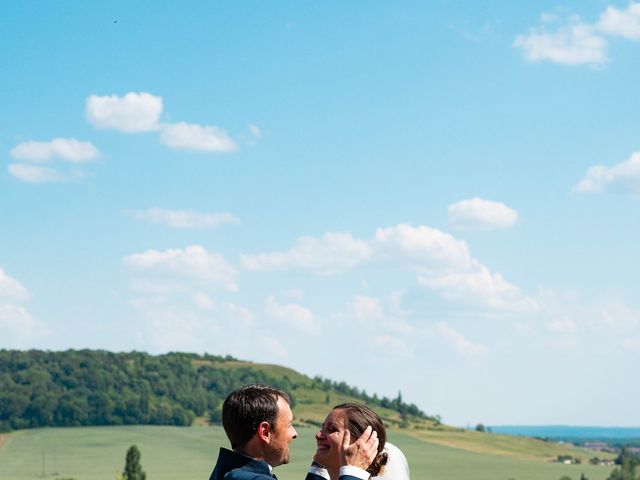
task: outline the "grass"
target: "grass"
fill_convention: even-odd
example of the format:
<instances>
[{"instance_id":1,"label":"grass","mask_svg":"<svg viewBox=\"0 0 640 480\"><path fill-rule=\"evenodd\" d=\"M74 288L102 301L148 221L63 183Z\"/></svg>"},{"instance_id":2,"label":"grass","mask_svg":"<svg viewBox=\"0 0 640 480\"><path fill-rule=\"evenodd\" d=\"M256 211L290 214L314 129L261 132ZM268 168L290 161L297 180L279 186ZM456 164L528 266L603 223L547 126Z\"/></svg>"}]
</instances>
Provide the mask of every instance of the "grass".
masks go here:
<instances>
[{"instance_id":1,"label":"grass","mask_svg":"<svg viewBox=\"0 0 640 480\"><path fill-rule=\"evenodd\" d=\"M193 427L189 428L142 426L109 427L53 428L19 431L9 435L0 451L0 477L4 480L27 480L69 478L80 480L113 480L123 468L127 447L137 444L142 454L141 462L149 480L207 480L216 460L218 447L228 445L223 430L219 427ZM413 480L420 480L557 480L565 474L576 480L584 473L589 480L605 480L610 472L610 468L587 465L563 465L516 455L492 455L493 444L486 439L486 452L470 451L441 444L404 432L390 431L390 440L402 448L409 460ZM316 429L301 426L298 430L300 438L292 443L292 463L275 470L280 480L300 480L304 478L307 467L315 450L313 436ZM516 452L523 446L514 438ZM486 434L483 438L494 437Z\"/></svg>"},{"instance_id":2,"label":"grass","mask_svg":"<svg viewBox=\"0 0 640 480\"><path fill-rule=\"evenodd\" d=\"M456 448L478 453L503 456L523 460L540 460L549 462L555 459L560 455L569 455L580 459L583 464L596 455L594 452L556 443L533 438L498 434L488 434L470 430L458 429L444 426L438 429L422 428L410 428L407 432L418 439L444 446ZM612 454L598 452L597 456L601 458L614 458Z\"/></svg>"}]
</instances>

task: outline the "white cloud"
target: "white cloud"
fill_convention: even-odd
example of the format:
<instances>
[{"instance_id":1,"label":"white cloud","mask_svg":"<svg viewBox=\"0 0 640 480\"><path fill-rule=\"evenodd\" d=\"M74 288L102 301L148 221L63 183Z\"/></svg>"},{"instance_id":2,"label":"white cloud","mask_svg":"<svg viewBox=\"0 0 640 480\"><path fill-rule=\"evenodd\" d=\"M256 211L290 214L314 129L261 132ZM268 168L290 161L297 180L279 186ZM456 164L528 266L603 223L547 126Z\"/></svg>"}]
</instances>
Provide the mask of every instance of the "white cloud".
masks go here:
<instances>
[{"instance_id":1,"label":"white cloud","mask_svg":"<svg viewBox=\"0 0 640 480\"><path fill-rule=\"evenodd\" d=\"M2 338L6 346L13 342L17 345L21 345L26 340L38 336L46 335L49 332L45 325L33 318L26 308L22 304L28 300L30 295L26 288L16 279L6 274L4 270L0 267L0 338Z\"/></svg>"},{"instance_id":2,"label":"white cloud","mask_svg":"<svg viewBox=\"0 0 640 480\"><path fill-rule=\"evenodd\" d=\"M564 316L553 320L547 324L547 329L552 332L557 333L573 333L577 332L577 326L575 321L569 316L566 315Z\"/></svg>"},{"instance_id":3,"label":"white cloud","mask_svg":"<svg viewBox=\"0 0 640 480\"><path fill-rule=\"evenodd\" d=\"M14 336L20 339L30 336L37 330L38 324L25 308L23 306L9 303L0 303L0 331L7 330Z\"/></svg>"},{"instance_id":4,"label":"white cloud","mask_svg":"<svg viewBox=\"0 0 640 480\"><path fill-rule=\"evenodd\" d=\"M14 147L10 152L12 157L19 160L36 161L42 162L57 158L74 163L82 163L97 157L100 153L95 146L90 142L85 142L79 141L73 138L55 138L49 142L35 141L29 141L23 142Z\"/></svg>"},{"instance_id":5,"label":"white cloud","mask_svg":"<svg viewBox=\"0 0 640 480\"><path fill-rule=\"evenodd\" d=\"M178 229L201 229L214 228L224 224L233 223L238 224L239 220L231 214L227 212L216 212L204 213L192 211L165 209L155 207L142 211L137 211L131 212L134 218L147 221L151 223L161 224Z\"/></svg>"},{"instance_id":6,"label":"white cloud","mask_svg":"<svg viewBox=\"0 0 640 480\"><path fill-rule=\"evenodd\" d=\"M530 29L527 35L518 35L513 43L513 47L521 49L526 59L532 62L538 62L546 60L556 63L573 66L583 65L600 66L607 62L607 52L608 43L605 38L598 34L597 29L574 18L569 24L554 32L548 32L544 28Z\"/></svg>"},{"instance_id":7,"label":"white cloud","mask_svg":"<svg viewBox=\"0 0 640 480\"><path fill-rule=\"evenodd\" d=\"M350 311L355 319L362 322L383 317L383 311L379 299L365 296L363 295L357 295L354 299L350 306Z\"/></svg>"},{"instance_id":8,"label":"white cloud","mask_svg":"<svg viewBox=\"0 0 640 480\"><path fill-rule=\"evenodd\" d=\"M404 317L404 313L397 308L397 294L392 294L384 306L380 299L358 294L348 306L345 314L340 314L335 317L339 320L348 321L353 319L362 324L365 324L367 329L397 334L406 334L411 333L412 329Z\"/></svg>"},{"instance_id":9,"label":"white cloud","mask_svg":"<svg viewBox=\"0 0 640 480\"><path fill-rule=\"evenodd\" d=\"M640 4L631 2L625 11L609 6L601 13L597 22L593 23L582 22L579 17L575 15L569 17L569 22L554 32L548 32L544 27L531 29L527 35L518 35L513 43L513 47L521 49L526 59L533 62L537 62L546 60L556 63L568 65L580 65L601 66L608 62L607 53L608 43L605 36L622 37L629 40L640 41ZM548 24L557 20L557 15L542 15L542 23Z\"/></svg>"},{"instance_id":10,"label":"white cloud","mask_svg":"<svg viewBox=\"0 0 640 480\"><path fill-rule=\"evenodd\" d=\"M479 198L470 199L459 201L449 205L448 209L449 221L454 225L463 228L492 229L505 229L513 226L516 222L518 218L518 212L501 202L486 200Z\"/></svg>"},{"instance_id":11,"label":"white cloud","mask_svg":"<svg viewBox=\"0 0 640 480\"><path fill-rule=\"evenodd\" d=\"M185 150L191 150L213 152L229 152L233 151L237 148L235 143L228 135L225 131L214 126L203 126L196 124L190 124L183 122L179 123L164 125L161 132L160 141L167 146L174 149Z\"/></svg>"},{"instance_id":12,"label":"white cloud","mask_svg":"<svg viewBox=\"0 0 640 480\"><path fill-rule=\"evenodd\" d=\"M609 35L623 37L630 40L640 40L640 4L631 2L626 10L620 10L612 6L608 6L607 8L600 16L597 26L600 31Z\"/></svg>"},{"instance_id":13,"label":"white cloud","mask_svg":"<svg viewBox=\"0 0 640 480\"><path fill-rule=\"evenodd\" d=\"M256 271L285 270L303 270L326 275L348 270L365 262L372 256L372 248L365 242L355 238L349 233L340 232L338 233L325 233L321 238L309 237L300 237L289 251L257 254L253 255L246 254L241 256L241 261L244 268Z\"/></svg>"},{"instance_id":14,"label":"white cloud","mask_svg":"<svg viewBox=\"0 0 640 480\"><path fill-rule=\"evenodd\" d=\"M439 275L431 277L421 275L418 280L421 285L437 291L446 299L467 302L473 302L479 305L500 311L523 312L536 312L539 307L535 300L523 294L519 288L506 281L500 273L493 273L486 267L475 261L475 271Z\"/></svg>"},{"instance_id":15,"label":"white cloud","mask_svg":"<svg viewBox=\"0 0 640 480\"><path fill-rule=\"evenodd\" d=\"M134 269L144 271L149 271L153 273L174 275L214 285L221 285L231 291L238 289L235 283L236 270L222 255L208 252L205 248L199 245L193 245L182 249L170 249L163 251L151 250L141 253L129 255L124 258L125 265Z\"/></svg>"},{"instance_id":16,"label":"white cloud","mask_svg":"<svg viewBox=\"0 0 640 480\"><path fill-rule=\"evenodd\" d=\"M284 323L293 328L308 334L317 333L318 330L315 317L310 310L297 304L292 303L286 304L278 304L272 296L269 296L266 301L266 311L269 316L279 321Z\"/></svg>"},{"instance_id":17,"label":"white cloud","mask_svg":"<svg viewBox=\"0 0 640 480\"><path fill-rule=\"evenodd\" d=\"M640 324L640 311L629 306L619 299L613 298L600 303L600 305L592 307L592 311L598 315L592 324L603 326L606 330L620 332L631 329Z\"/></svg>"},{"instance_id":18,"label":"white cloud","mask_svg":"<svg viewBox=\"0 0 640 480\"><path fill-rule=\"evenodd\" d=\"M377 229L373 239L368 242L355 238L349 233L327 233L320 237L301 237L289 251L240 256L244 269L259 271L275 271L300 270L320 274L333 274L353 269L371 262L385 263L419 272L418 283L438 292L447 299L465 302L472 302L483 307L504 311L530 312L537 309L536 302L522 293L518 287L509 283L498 273L492 273L489 269L473 258L466 243L440 230L426 226L414 227L405 223L391 227ZM376 307L370 300L359 299L352 307L351 314L358 318L359 310ZM385 317L397 317L397 315L385 315Z\"/></svg>"},{"instance_id":19,"label":"white cloud","mask_svg":"<svg viewBox=\"0 0 640 480\"><path fill-rule=\"evenodd\" d=\"M113 129L125 132L142 132L158 130L160 128L159 121L163 108L163 101L161 97L144 92L137 93L131 92L122 97L116 95L104 96L91 95L86 100L86 117L91 124L100 129Z\"/></svg>"},{"instance_id":20,"label":"white cloud","mask_svg":"<svg viewBox=\"0 0 640 480\"><path fill-rule=\"evenodd\" d=\"M472 265L472 259L467 244L463 241L456 239L451 235L434 228L423 226L414 227L407 224L400 224L393 227L377 229L372 243L379 258L394 261L403 260L409 265L420 270L455 271L469 269Z\"/></svg>"},{"instance_id":21,"label":"white cloud","mask_svg":"<svg viewBox=\"0 0 640 480\"><path fill-rule=\"evenodd\" d=\"M25 164L14 163L8 166L8 170L10 174L20 180L30 183L41 183L58 182L66 180L67 178L64 174L55 169L51 168Z\"/></svg>"},{"instance_id":22,"label":"white cloud","mask_svg":"<svg viewBox=\"0 0 640 480\"><path fill-rule=\"evenodd\" d=\"M609 191L623 193L640 194L640 152L634 152L629 159L612 167L608 167L601 165L592 166L587 171L585 176L572 190L579 193L598 193Z\"/></svg>"},{"instance_id":23,"label":"white cloud","mask_svg":"<svg viewBox=\"0 0 640 480\"><path fill-rule=\"evenodd\" d=\"M439 322L435 327L435 333L449 345L462 355L469 357L475 357L488 353L488 349L486 346L472 342L466 338L454 328L443 322Z\"/></svg>"},{"instance_id":24,"label":"white cloud","mask_svg":"<svg viewBox=\"0 0 640 480\"><path fill-rule=\"evenodd\" d=\"M6 274L2 268L0 268L0 300L25 301L29 298L29 294L26 288L16 279Z\"/></svg>"}]
</instances>

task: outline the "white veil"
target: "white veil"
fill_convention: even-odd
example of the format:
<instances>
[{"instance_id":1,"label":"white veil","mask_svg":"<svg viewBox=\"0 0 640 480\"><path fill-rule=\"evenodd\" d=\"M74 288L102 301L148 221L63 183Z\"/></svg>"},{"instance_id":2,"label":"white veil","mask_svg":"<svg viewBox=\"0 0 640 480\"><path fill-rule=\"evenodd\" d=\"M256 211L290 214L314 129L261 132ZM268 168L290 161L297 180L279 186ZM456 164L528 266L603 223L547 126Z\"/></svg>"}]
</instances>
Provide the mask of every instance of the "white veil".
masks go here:
<instances>
[{"instance_id":1,"label":"white veil","mask_svg":"<svg viewBox=\"0 0 640 480\"><path fill-rule=\"evenodd\" d=\"M386 442L384 449L388 455L388 461L386 466L385 466L381 475L375 477L371 477L371 480L410 480L409 466L406 457L398 447L388 442Z\"/></svg>"}]
</instances>

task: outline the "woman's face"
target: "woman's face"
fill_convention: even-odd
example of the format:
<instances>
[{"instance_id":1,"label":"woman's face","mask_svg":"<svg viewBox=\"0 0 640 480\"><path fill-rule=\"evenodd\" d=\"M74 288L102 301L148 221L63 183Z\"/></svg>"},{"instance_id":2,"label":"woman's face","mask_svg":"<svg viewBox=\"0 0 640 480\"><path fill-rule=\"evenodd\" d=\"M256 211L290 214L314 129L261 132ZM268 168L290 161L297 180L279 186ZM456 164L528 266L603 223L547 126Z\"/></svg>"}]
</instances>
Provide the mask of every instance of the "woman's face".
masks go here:
<instances>
[{"instance_id":1,"label":"woman's face","mask_svg":"<svg viewBox=\"0 0 640 480\"><path fill-rule=\"evenodd\" d=\"M317 449L314 460L328 469L336 469L340 467L341 459L341 455L340 451L343 437L345 430L345 416L342 410L337 409L331 411L325 420L320 430L316 435Z\"/></svg>"}]
</instances>

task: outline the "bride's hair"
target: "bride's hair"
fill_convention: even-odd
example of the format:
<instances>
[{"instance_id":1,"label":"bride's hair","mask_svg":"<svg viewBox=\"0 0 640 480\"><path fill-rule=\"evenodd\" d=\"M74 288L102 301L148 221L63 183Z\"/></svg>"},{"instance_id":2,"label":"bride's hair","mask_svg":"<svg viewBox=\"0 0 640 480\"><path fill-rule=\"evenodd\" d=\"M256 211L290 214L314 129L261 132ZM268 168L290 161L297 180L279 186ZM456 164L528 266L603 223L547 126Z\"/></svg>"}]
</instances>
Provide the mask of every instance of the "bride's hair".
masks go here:
<instances>
[{"instance_id":1,"label":"bride's hair","mask_svg":"<svg viewBox=\"0 0 640 480\"><path fill-rule=\"evenodd\" d=\"M345 415L345 425L354 440L360 437L364 432L367 426L371 426L377 434L379 440L378 449L378 454L370 466L366 469L369 474L374 477L380 474L388 460L388 455L386 451L383 451L386 441L386 431L382 419L372 410L364 405L353 403L344 403L334 407L334 410L338 409L343 411Z\"/></svg>"}]
</instances>

